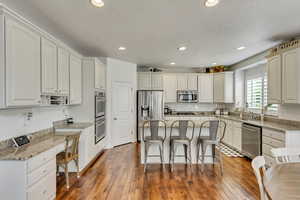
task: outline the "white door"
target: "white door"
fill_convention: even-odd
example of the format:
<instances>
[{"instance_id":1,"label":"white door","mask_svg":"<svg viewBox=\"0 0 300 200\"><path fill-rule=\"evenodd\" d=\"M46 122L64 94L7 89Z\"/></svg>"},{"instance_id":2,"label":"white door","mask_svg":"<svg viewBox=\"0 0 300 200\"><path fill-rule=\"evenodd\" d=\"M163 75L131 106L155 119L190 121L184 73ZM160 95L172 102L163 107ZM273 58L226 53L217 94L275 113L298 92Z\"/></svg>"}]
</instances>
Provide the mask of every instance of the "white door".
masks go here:
<instances>
[{"instance_id":1,"label":"white door","mask_svg":"<svg viewBox=\"0 0 300 200\"><path fill-rule=\"evenodd\" d=\"M81 104L82 100L82 70L81 59L75 56L71 55L70 58L70 104Z\"/></svg>"},{"instance_id":2,"label":"white door","mask_svg":"<svg viewBox=\"0 0 300 200\"><path fill-rule=\"evenodd\" d=\"M177 98L176 97L177 83L177 79L175 74L164 74L163 77L163 81L164 97L164 101L168 103L176 102Z\"/></svg>"},{"instance_id":3,"label":"white door","mask_svg":"<svg viewBox=\"0 0 300 200\"><path fill-rule=\"evenodd\" d=\"M61 48L58 48L58 89L60 94L69 94L69 82L70 78L69 63L69 52Z\"/></svg>"},{"instance_id":4,"label":"white door","mask_svg":"<svg viewBox=\"0 0 300 200\"><path fill-rule=\"evenodd\" d=\"M134 129L133 131L134 125L133 123L134 119L133 113L134 105L134 101L133 88L131 84L126 82L113 82L112 85L112 107L113 111L112 116L113 120L112 121L113 141L112 139L113 146L115 146L124 144L135 141L134 140Z\"/></svg>"},{"instance_id":5,"label":"white door","mask_svg":"<svg viewBox=\"0 0 300 200\"><path fill-rule=\"evenodd\" d=\"M56 44L44 38L42 38L41 50L42 68L42 93L45 94L54 94L58 93L57 86L57 59L57 49Z\"/></svg>"},{"instance_id":6,"label":"white door","mask_svg":"<svg viewBox=\"0 0 300 200\"><path fill-rule=\"evenodd\" d=\"M198 84L199 98L198 98L200 103L213 103L213 74L200 74L198 77Z\"/></svg>"},{"instance_id":7,"label":"white door","mask_svg":"<svg viewBox=\"0 0 300 200\"><path fill-rule=\"evenodd\" d=\"M197 91L198 89L198 75L196 74L189 74L188 77L187 81L188 83L188 90L193 90Z\"/></svg>"},{"instance_id":8,"label":"white door","mask_svg":"<svg viewBox=\"0 0 300 200\"><path fill-rule=\"evenodd\" d=\"M177 74L177 90L187 90L188 88L188 79L187 81L188 77L187 74Z\"/></svg>"},{"instance_id":9,"label":"white door","mask_svg":"<svg viewBox=\"0 0 300 200\"><path fill-rule=\"evenodd\" d=\"M282 87L283 99L284 103L298 103L298 82L299 76L298 78L299 72L298 74L299 68L299 49L295 49L290 51L289 51L282 54L282 58L283 82L283 89Z\"/></svg>"},{"instance_id":10,"label":"white door","mask_svg":"<svg viewBox=\"0 0 300 200\"><path fill-rule=\"evenodd\" d=\"M272 57L268 61L267 67L268 85L268 99L267 97L268 104L274 104L281 103L281 57L280 55Z\"/></svg>"},{"instance_id":11,"label":"white door","mask_svg":"<svg viewBox=\"0 0 300 200\"><path fill-rule=\"evenodd\" d=\"M6 102L7 106L15 106L36 105L40 103L40 37L39 35L23 25L9 18L6 18Z\"/></svg>"}]
</instances>

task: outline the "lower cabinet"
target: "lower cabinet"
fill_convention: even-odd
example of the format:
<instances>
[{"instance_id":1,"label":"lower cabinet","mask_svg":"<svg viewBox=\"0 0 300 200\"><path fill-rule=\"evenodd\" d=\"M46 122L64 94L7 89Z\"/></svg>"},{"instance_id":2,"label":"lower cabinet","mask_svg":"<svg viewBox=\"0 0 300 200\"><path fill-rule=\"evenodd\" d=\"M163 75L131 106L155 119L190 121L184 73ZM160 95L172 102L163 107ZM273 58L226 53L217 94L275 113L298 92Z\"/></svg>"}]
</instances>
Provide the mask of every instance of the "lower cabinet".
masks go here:
<instances>
[{"instance_id":1,"label":"lower cabinet","mask_svg":"<svg viewBox=\"0 0 300 200\"><path fill-rule=\"evenodd\" d=\"M242 124L241 122L238 122L230 120L224 120L226 123L226 131L224 136L223 143L232 147L239 151L241 151L242 136L242 132L241 128Z\"/></svg>"}]
</instances>

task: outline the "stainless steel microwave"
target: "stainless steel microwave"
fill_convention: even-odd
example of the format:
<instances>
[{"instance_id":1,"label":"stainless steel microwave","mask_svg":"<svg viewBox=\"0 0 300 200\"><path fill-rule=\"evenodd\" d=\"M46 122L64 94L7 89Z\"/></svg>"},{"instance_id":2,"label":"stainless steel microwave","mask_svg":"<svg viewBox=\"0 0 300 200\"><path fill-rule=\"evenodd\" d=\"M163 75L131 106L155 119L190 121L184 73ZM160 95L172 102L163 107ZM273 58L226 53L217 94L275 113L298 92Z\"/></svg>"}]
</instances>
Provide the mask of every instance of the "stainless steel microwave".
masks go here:
<instances>
[{"instance_id":1,"label":"stainless steel microwave","mask_svg":"<svg viewBox=\"0 0 300 200\"><path fill-rule=\"evenodd\" d=\"M190 90L186 90L182 91L177 91L177 102L180 103L197 103L198 101L198 91Z\"/></svg>"}]
</instances>

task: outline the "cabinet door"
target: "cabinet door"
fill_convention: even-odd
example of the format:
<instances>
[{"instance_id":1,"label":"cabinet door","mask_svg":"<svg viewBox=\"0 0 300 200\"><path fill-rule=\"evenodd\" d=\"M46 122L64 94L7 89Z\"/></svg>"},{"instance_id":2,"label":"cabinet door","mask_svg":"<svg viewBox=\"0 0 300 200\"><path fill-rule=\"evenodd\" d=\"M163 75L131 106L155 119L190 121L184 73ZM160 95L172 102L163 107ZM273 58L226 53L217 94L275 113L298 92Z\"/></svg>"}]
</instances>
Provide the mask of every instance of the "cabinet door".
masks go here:
<instances>
[{"instance_id":1,"label":"cabinet door","mask_svg":"<svg viewBox=\"0 0 300 200\"><path fill-rule=\"evenodd\" d=\"M151 76L149 72L141 72L137 74L138 76L138 89L141 90L147 90L151 89Z\"/></svg>"},{"instance_id":2,"label":"cabinet door","mask_svg":"<svg viewBox=\"0 0 300 200\"><path fill-rule=\"evenodd\" d=\"M213 83L214 87L213 92L214 90L214 102L219 103L225 102L224 101L224 96L225 98L224 91L224 82L225 78L223 73L217 73L219 74L214 74Z\"/></svg>"},{"instance_id":3,"label":"cabinet door","mask_svg":"<svg viewBox=\"0 0 300 200\"><path fill-rule=\"evenodd\" d=\"M175 74L164 74L163 76L164 98L165 99L164 101L169 103L176 102L177 100L176 95L177 95L176 91L177 87L177 79Z\"/></svg>"},{"instance_id":4,"label":"cabinet door","mask_svg":"<svg viewBox=\"0 0 300 200\"><path fill-rule=\"evenodd\" d=\"M189 90L193 90L197 91L198 89L198 75L196 74L189 74L187 79L188 89Z\"/></svg>"},{"instance_id":5,"label":"cabinet door","mask_svg":"<svg viewBox=\"0 0 300 200\"><path fill-rule=\"evenodd\" d=\"M274 104L281 103L281 59L280 55L279 55L269 59L267 65L268 86L268 104Z\"/></svg>"},{"instance_id":6,"label":"cabinet door","mask_svg":"<svg viewBox=\"0 0 300 200\"><path fill-rule=\"evenodd\" d=\"M100 65L99 61L96 60L95 63L95 89L101 89L101 63Z\"/></svg>"},{"instance_id":7,"label":"cabinet door","mask_svg":"<svg viewBox=\"0 0 300 200\"><path fill-rule=\"evenodd\" d=\"M163 90L163 78L162 74L158 73L152 73L151 78L151 88L154 90Z\"/></svg>"},{"instance_id":8,"label":"cabinet door","mask_svg":"<svg viewBox=\"0 0 300 200\"><path fill-rule=\"evenodd\" d=\"M42 93L45 94L54 94L58 93L57 86L58 80L57 75L57 49L56 44L44 38L42 38L41 48L42 70Z\"/></svg>"},{"instance_id":9,"label":"cabinet door","mask_svg":"<svg viewBox=\"0 0 300 200\"><path fill-rule=\"evenodd\" d=\"M282 58L283 82L282 88L283 98L284 103L299 103L298 98L298 82L299 76L298 78L299 72L298 74L299 62L299 52L298 48L293 50L289 51L282 54Z\"/></svg>"},{"instance_id":10,"label":"cabinet door","mask_svg":"<svg viewBox=\"0 0 300 200\"><path fill-rule=\"evenodd\" d=\"M237 150L241 151L241 147L242 137L241 137L242 135L241 130L242 132L241 127L233 127L233 148L234 146Z\"/></svg>"},{"instance_id":11,"label":"cabinet door","mask_svg":"<svg viewBox=\"0 0 300 200\"><path fill-rule=\"evenodd\" d=\"M58 48L58 90L60 94L68 95L69 93L70 71L69 70L69 52L64 49L60 48Z\"/></svg>"},{"instance_id":12,"label":"cabinet door","mask_svg":"<svg viewBox=\"0 0 300 200\"><path fill-rule=\"evenodd\" d=\"M188 77L187 74L177 74L177 90L188 90L188 80L187 82Z\"/></svg>"},{"instance_id":13,"label":"cabinet door","mask_svg":"<svg viewBox=\"0 0 300 200\"><path fill-rule=\"evenodd\" d=\"M81 104L82 100L82 68L81 59L73 55L70 55L70 104Z\"/></svg>"},{"instance_id":14,"label":"cabinet door","mask_svg":"<svg viewBox=\"0 0 300 200\"><path fill-rule=\"evenodd\" d=\"M17 106L36 105L40 103L40 79L40 36L36 33L28 28L24 25L17 22L9 18L6 18L6 102L7 106Z\"/></svg>"},{"instance_id":15,"label":"cabinet door","mask_svg":"<svg viewBox=\"0 0 300 200\"><path fill-rule=\"evenodd\" d=\"M198 76L198 90L199 96L198 98L200 103L213 103L213 74L202 74Z\"/></svg>"}]
</instances>

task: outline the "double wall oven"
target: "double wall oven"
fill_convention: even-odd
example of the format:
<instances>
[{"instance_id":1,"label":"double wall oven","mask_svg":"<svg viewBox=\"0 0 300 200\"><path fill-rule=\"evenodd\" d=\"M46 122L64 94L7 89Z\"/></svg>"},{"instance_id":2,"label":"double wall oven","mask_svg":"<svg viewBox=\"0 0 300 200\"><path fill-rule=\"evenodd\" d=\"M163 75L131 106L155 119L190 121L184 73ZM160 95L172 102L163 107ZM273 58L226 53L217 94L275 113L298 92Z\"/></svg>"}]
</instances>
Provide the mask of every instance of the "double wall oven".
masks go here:
<instances>
[{"instance_id":1,"label":"double wall oven","mask_svg":"<svg viewBox=\"0 0 300 200\"><path fill-rule=\"evenodd\" d=\"M105 117L106 102L105 93L104 91L99 92L98 90L96 93L95 91L95 144L96 144L104 138L106 134Z\"/></svg>"}]
</instances>

